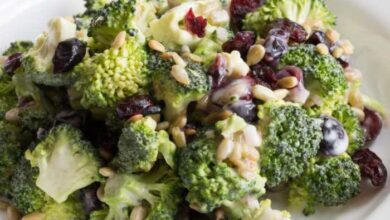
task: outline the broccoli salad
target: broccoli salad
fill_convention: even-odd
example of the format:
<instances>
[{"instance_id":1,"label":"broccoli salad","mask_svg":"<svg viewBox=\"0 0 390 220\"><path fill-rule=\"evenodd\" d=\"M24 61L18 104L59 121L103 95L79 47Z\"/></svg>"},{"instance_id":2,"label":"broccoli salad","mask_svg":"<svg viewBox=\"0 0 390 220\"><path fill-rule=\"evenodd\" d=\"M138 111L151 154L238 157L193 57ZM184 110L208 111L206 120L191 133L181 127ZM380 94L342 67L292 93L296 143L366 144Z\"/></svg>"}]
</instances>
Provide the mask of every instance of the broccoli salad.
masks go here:
<instances>
[{"instance_id":1,"label":"broccoli salad","mask_svg":"<svg viewBox=\"0 0 390 220\"><path fill-rule=\"evenodd\" d=\"M323 0L85 0L85 11L70 17L57 17L50 20L47 28L33 42L16 40L0 57L0 208L7 211L8 219L41 220L233 220L294 220L289 211L297 209L307 216L315 214L316 208L344 205L369 187L381 189L386 183L387 171L380 157L369 148L381 131L387 114L381 104L361 93L362 73L349 64L355 48L335 30L336 18ZM289 205L282 210L272 208L270 199L275 192L284 193Z\"/></svg>"}]
</instances>

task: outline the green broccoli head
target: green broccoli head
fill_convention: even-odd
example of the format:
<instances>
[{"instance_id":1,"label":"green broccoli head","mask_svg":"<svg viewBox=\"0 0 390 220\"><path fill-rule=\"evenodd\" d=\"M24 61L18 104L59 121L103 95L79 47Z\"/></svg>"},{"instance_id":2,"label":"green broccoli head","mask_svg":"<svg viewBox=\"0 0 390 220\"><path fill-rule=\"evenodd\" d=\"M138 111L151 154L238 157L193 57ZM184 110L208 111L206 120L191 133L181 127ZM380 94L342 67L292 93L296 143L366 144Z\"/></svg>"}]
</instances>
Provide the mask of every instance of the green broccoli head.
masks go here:
<instances>
[{"instance_id":1,"label":"green broccoli head","mask_svg":"<svg viewBox=\"0 0 390 220\"><path fill-rule=\"evenodd\" d=\"M359 166L353 162L351 158L346 154L340 156L334 157L321 158L317 161L313 161L308 167L302 176L294 180L292 185L290 187L290 201L292 205L297 205L304 204L304 209L303 211L305 215L314 214L316 205L331 206L337 206L345 203L352 198L359 194L361 177L360 173Z\"/></svg>"},{"instance_id":2,"label":"green broccoli head","mask_svg":"<svg viewBox=\"0 0 390 220\"><path fill-rule=\"evenodd\" d=\"M18 101L15 93L14 86L12 82L12 78L5 74L3 76L0 71L0 118L4 118L6 112L17 105L17 101Z\"/></svg>"},{"instance_id":3,"label":"green broccoli head","mask_svg":"<svg viewBox=\"0 0 390 220\"><path fill-rule=\"evenodd\" d=\"M78 79L75 83L75 89L82 94L81 102L82 106L88 109L98 108L102 109L114 107L119 100L133 95L141 91L142 88L148 84L149 78L148 72L146 69L147 56L143 46L136 42L134 38L128 37L123 47L118 49L112 48L105 51L92 57L84 59L84 61L74 68L75 74Z\"/></svg>"},{"instance_id":4,"label":"green broccoli head","mask_svg":"<svg viewBox=\"0 0 390 220\"><path fill-rule=\"evenodd\" d=\"M42 220L64 219L75 220L85 220L87 219L82 202L78 197L76 192L76 194L72 195L64 202L60 203L53 201L50 202L45 205L41 212L42 213L44 214L44 218Z\"/></svg>"},{"instance_id":5,"label":"green broccoli head","mask_svg":"<svg viewBox=\"0 0 390 220\"><path fill-rule=\"evenodd\" d=\"M265 193L265 186L266 179L260 176L257 171L249 178L245 177L237 171L237 168L228 160L218 160L217 156L218 149L222 139L221 131L214 128L206 128L202 131L198 131L196 136L193 141L188 144L188 146L181 151L179 162L178 171L185 187L189 192L186 199L190 203L191 207L201 212L210 212L214 209L220 206L226 201L234 201L249 195L259 196ZM237 144L236 148L242 148Z\"/></svg>"},{"instance_id":6,"label":"green broccoli head","mask_svg":"<svg viewBox=\"0 0 390 220\"><path fill-rule=\"evenodd\" d=\"M297 105L277 102L269 102L259 107L258 117L259 117L263 135L263 143L261 147L261 174L267 177L267 186L271 187L275 187L283 183L288 182L290 178L296 177L302 174L309 160L315 156L319 149L319 145L322 138L321 124L321 120L312 118L307 115L306 111Z\"/></svg>"},{"instance_id":7,"label":"green broccoli head","mask_svg":"<svg viewBox=\"0 0 390 220\"><path fill-rule=\"evenodd\" d=\"M185 69L189 78L189 84L183 84L177 81L171 74L171 68L173 64L170 60L164 60L156 55L150 57L149 65L153 79L154 96L159 100L163 100L165 104L164 116L168 120L173 120L185 111L190 103L200 99L209 91L210 87L209 79L204 68L201 64L189 61Z\"/></svg>"},{"instance_id":8,"label":"green broccoli head","mask_svg":"<svg viewBox=\"0 0 390 220\"><path fill-rule=\"evenodd\" d=\"M126 173L140 172L141 171L148 172L153 166L157 160L158 153L161 152L168 164L172 167L174 167L174 156L176 149L175 144L170 141L168 133L164 130L160 131L155 131L157 124L151 117L146 117L144 118L132 123L127 123L122 131L122 135L120 137L118 145L118 153L111 164L121 172Z\"/></svg>"},{"instance_id":9,"label":"green broccoli head","mask_svg":"<svg viewBox=\"0 0 390 220\"><path fill-rule=\"evenodd\" d=\"M19 161L15 168L14 174L11 181L12 189L11 193L12 195L12 201L15 205L21 212L25 214L34 212L41 211L46 204L50 201L50 198L40 189L36 186L35 182L37 178L39 171L37 168L33 168L25 158L21 157L17 160Z\"/></svg>"},{"instance_id":10,"label":"green broccoli head","mask_svg":"<svg viewBox=\"0 0 390 220\"><path fill-rule=\"evenodd\" d=\"M85 0L85 3L86 13L90 14L94 14L95 13L101 9L107 4L108 4L113 0Z\"/></svg>"},{"instance_id":11,"label":"green broccoli head","mask_svg":"<svg viewBox=\"0 0 390 220\"><path fill-rule=\"evenodd\" d=\"M336 21L336 17L328 8L323 0L268 0L265 4L256 11L251 13L247 14L243 22L244 24L244 29L256 31L259 34L263 35L269 23L277 19L286 18L299 24L305 26L322 29L331 27L335 25Z\"/></svg>"},{"instance_id":12,"label":"green broccoli head","mask_svg":"<svg viewBox=\"0 0 390 220\"><path fill-rule=\"evenodd\" d=\"M271 204L271 200L267 199L260 201L260 202L255 198L249 196L237 201L228 201L224 202L222 208L226 216L231 220L254 220L252 219L261 220L268 220L272 219L285 220L290 220L291 216L289 212L285 211L281 211L274 209L272 209Z\"/></svg>"},{"instance_id":13,"label":"green broccoli head","mask_svg":"<svg viewBox=\"0 0 390 220\"><path fill-rule=\"evenodd\" d=\"M154 5L150 1L134 0L116 0L106 5L96 13L92 20L88 33L88 35L92 37L99 46L100 48L105 49L109 47L119 32L126 31L131 36L135 37L140 42L145 42L145 37L148 36L148 25L150 21L156 18Z\"/></svg>"},{"instance_id":14,"label":"green broccoli head","mask_svg":"<svg viewBox=\"0 0 390 220\"><path fill-rule=\"evenodd\" d=\"M109 212L105 220L128 219L130 215L130 209L140 205L146 205L149 209L147 219L173 219L176 214L177 213L183 191L181 187L180 179L172 174L174 173L166 166L162 166L146 174L140 175L120 174L116 174L108 178L104 187L104 195L102 199L109 207Z\"/></svg>"},{"instance_id":15,"label":"green broccoli head","mask_svg":"<svg viewBox=\"0 0 390 220\"><path fill-rule=\"evenodd\" d=\"M33 46L33 42L29 41L16 41L11 43L9 48L4 51L2 55L4 56L8 56L12 55L16 53L25 53Z\"/></svg>"},{"instance_id":16,"label":"green broccoli head","mask_svg":"<svg viewBox=\"0 0 390 220\"><path fill-rule=\"evenodd\" d=\"M10 179L15 171L14 172L14 168L22 155L22 150L19 142L18 141L20 137L19 135L21 129L18 127L5 121L0 121L0 196L8 197L12 184L10 183Z\"/></svg>"},{"instance_id":17,"label":"green broccoli head","mask_svg":"<svg viewBox=\"0 0 390 220\"><path fill-rule=\"evenodd\" d=\"M225 41L225 40L219 39L218 36L217 31L215 31L210 34L202 39L198 44L195 49L193 53L201 57L202 59L202 63L207 66L212 62L213 62L215 58L217 55L217 53L222 52L222 45ZM226 40L229 39L229 36L227 36ZM227 34L231 35L230 33Z\"/></svg>"},{"instance_id":18,"label":"green broccoli head","mask_svg":"<svg viewBox=\"0 0 390 220\"><path fill-rule=\"evenodd\" d=\"M34 83L50 86L62 86L69 85L73 82L71 74L54 74L53 71L54 66L53 63L53 58L58 45L62 41L67 40L76 36L76 25L73 23L63 18L58 17L53 19L49 22L49 27L48 31L44 33L39 36L31 49L23 55L22 62L23 73L27 75Z\"/></svg>"},{"instance_id":19,"label":"green broccoli head","mask_svg":"<svg viewBox=\"0 0 390 220\"><path fill-rule=\"evenodd\" d=\"M99 163L93 147L89 142L82 140L82 136L81 131L68 125L64 124L54 128L47 136L46 138L37 145L33 151L27 150L26 155L27 159L30 161L32 166L39 168L39 174L36 181L36 185L45 192L57 202L64 202L70 194L100 179L98 171L99 167Z\"/></svg>"},{"instance_id":20,"label":"green broccoli head","mask_svg":"<svg viewBox=\"0 0 390 220\"><path fill-rule=\"evenodd\" d=\"M335 108L335 109L332 114L332 116L338 120L342 125L346 132L347 132L349 140L349 144L347 152L351 155L352 155L359 149L364 145L365 139L364 131L360 124L359 118L358 117L354 111L352 110L350 106L346 105L340 105Z\"/></svg>"},{"instance_id":21,"label":"green broccoli head","mask_svg":"<svg viewBox=\"0 0 390 220\"><path fill-rule=\"evenodd\" d=\"M312 96L317 96L321 98L323 102L331 106L335 103L343 100L347 89L347 83L342 66L338 62L332 55L322 55L318 53L314 45L300 45L289 49L287 53L283 56L279 65L280 68L289 65L293 65L301 68L304 73L304 78L305 88L309 90Z\"/></svg>"}]
</instances>

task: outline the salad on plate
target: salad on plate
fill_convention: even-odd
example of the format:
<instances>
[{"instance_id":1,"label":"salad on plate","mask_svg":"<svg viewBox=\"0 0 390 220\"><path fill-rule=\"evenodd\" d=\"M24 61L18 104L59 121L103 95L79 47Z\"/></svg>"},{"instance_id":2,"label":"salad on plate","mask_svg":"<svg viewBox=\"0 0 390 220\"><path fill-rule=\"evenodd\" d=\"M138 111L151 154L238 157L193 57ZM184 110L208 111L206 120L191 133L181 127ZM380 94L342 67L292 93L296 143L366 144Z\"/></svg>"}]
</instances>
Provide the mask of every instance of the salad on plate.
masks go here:
<instances>
[{"instance_id":1,"label":"salad on plate","mask_svg":"<svg viewBox=\"0 0 390 220\"><path fill-rule=\"evenodd\" d=\"M334 29L337 19L322 0L85 0L85 12L69 17L57 17L50 20L47 29L33 41L15 40L0 58L0 206L11 220L167 220L171 219L280 220L295 219L288 211L271 208L270 194L284 192L289 204L286 210L299 209L306 215L315 215L316 208L344 205L367 187L384 187L387 177L387 170L379 156L368 148L378 136L387 116L381 104L360 92L363 74L349 64L355 48Z\"/></svg>"}]
</instances>

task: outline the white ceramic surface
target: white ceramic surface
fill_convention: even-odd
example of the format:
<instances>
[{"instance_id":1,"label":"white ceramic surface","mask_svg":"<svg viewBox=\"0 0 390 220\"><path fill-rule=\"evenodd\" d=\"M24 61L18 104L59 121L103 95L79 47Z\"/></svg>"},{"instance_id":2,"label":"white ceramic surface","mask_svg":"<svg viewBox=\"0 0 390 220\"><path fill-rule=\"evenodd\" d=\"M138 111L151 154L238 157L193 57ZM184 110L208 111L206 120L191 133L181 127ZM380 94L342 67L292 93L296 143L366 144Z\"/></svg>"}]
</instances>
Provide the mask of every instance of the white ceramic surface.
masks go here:
<instances>
[{"instance_id":1,"label":"white ceramic surface","mask_svg":"<svg viewBox=\"0 0 390 220\"><path fill-rule=\"evenodd\" d=\"M342 33L343 37L351 40L355 46L356 51L353 60L353 65L361 70L364 74L364 91L371 96L381 101L390 113L390 32L390 2L382 0L328 0L328 4L339 17L338 30ZM6 48L9 43L16 39L28 39L32 40L45 29L48 19L52 17L72 15L82 10L82 0L0 0L0 51ZM293 213L294 219L319 220L385 220L390 219L389 213L390 205L390 180L382 190L364 189L363 193L343 207L319 209L316 214L308 218L302 216L298 213ZM373 150L378 153L390 170L390 133L390 129L386 128L373 146ZM283 202L275 202L275 206L284 207ZM0 220L5 220L5 217L0 215Z\"/></svg>"}]
</instances>

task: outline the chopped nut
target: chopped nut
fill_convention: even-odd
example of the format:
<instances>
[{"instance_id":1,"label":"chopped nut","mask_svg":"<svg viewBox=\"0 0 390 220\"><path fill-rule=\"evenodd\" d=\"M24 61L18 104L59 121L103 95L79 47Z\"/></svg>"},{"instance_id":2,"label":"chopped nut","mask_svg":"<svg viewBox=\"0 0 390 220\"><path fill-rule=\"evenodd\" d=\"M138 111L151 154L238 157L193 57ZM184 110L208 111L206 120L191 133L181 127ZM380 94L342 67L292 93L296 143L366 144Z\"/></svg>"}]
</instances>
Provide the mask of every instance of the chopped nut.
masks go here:
<instances>
[{"instance_id":1,"label":"chopped nut","mask_svg":"<svg viewBox=\"0 0 390 220\"><path fill-rule=\"evenodd\" d=\"M45 214L37 212L33 213L32 213L25 216L23 216L21 220L43 220L45 216Z\"/></svg>"},{"instance_id":2,"label":"chopped nut","mask_svg":"<svg viewBox=\"0 0 390 220\"><path fill-rule=\"evenodd\" d=\"M222 141L219 145L217 151L217 160L222 161L228 158L232 153L234 149L234 144L232 140L226 138L222 140Z\"/></svg>"},{"instance_id":3,"label":"chopped nut","mask_svg":"<svg viewBox=\"0 0 390 220\"><path fill-rule=\"evenodd\" d=\"M197 108L202 110L206 110L209 102L209 98L210 98L209 94L208 94L204 96L197 102L197 106L196 106Z\"/></svg>"},{"instance_id":4,"label":"chopped nut","mask_svg":"<svg viewBox=\"0 0 390 220\"><path fill-rule=\"evenodd\" d=\"M146 208L145 208L142 206L137 206L132 209L131 214L129 220L144 220L146 216L147 212Z\"/></svg>"},{"instance_id":5,"label":"chopped nut","mask_svg":"<svg viewBox=\"0 0 390 220\"><path fill-rule=\"evenodd\" d=\"M158 131L163 130L165 130L169 128L170 124L168 121L163 121L165 122L158 123L157 126L156 130Z\"/></svg>"},{"instance_id":6,"label":"chopped nut","mask_svg":"<svg viewBox=\"0 0 390 220\"><path fill-rule=\"evenodd\" d=\"M99 169L99 173L104 177L110 177L114 175L115 173L111 168L107 167L103 167Z\"/></svg>"},{"instance_id":7,"label":"chopped nut","mask_svg":"<svg viewBox=\"0 0 390 220\"><path fill-rule=\"evenodd\" d=\"M356 91L351 91L349 94L349 98L348 100L351 106L359 109L363 109L364 108L364 104L362 94L361 96L360 92Z\"/></svg>"},{"instance_id":8,"label":"chopped nut","mask_svg":"<svg viewBox=\"0 0 390 220\"><path fill-rule=\"evenodd\" d=\"M19 117L20 109L18 108L13 108L8 111L7 111L5 115L5 119L10 122L17 122L21 119Z\"/></svg>"},{"instance_id":9,"label":"chopped nut","mask_svg":"<svg viewBox=\"0 0 390 220\"><path fill-rule=\"evenodd\" d=\"M102 201L104 197L104 187L102 184L97 190L96 194L98 198L98 199Z\"/></svg>"},{"instance_id":10,"label":"chopped nut","mask_svg":"<svg viewBox=\"0 0 390 220\"><path fill-rule=\"evenodd\" d=\"M199 62L198 63L202 62L202 58L200 56L190 53L184 53L183 56L184 57L189 59L195 62Z\"/></svg>"},{"instance_id":11,"label":"chopped nut","mask_svg":"<svg viewBox=\"0 0 390 220\"><path fill-rule=\"evenodd\" d=\"M360 121L364 121L365 118L365 114L363 110L358 108L352 107L353 112L354 111L357 116L359 120Z\"/></svg>"},{"instance_id":12,"label":"chopped nut","mask_svg":"<svg viewBox=\"0 0 390 220\"><path fill-rule=\"evenodd\" d=\"M359 70L350 68L349 68L345 70L345 75L346 79L350 82L360 82L362 79L362 74Z\"/></svg>"},{"instance_id":13,"label":"chopped nut","mask_svg":"<svg viewBox=\"0 0 390 220\"><path fill-rule=\"evenodd\" d=\"M21 215L20 214L16 208L12 206L8 206L7 209L6 214L7 216L7 220L17 220L21 219Z\"/></svg>"},{"instance_id":14,"label":"chopped nut","mask_svg":"<svg viewBox=\"0 0 390 220\"><path fill-rule=\"evenodd\" d=\"M191 53L191 50L188 45L183 45L181 48L181 53L183 54L187 53Z\"/></svg>"},{"instance_id":15,"label":"chopped nut","mask_svg":"<svg viewBox=\"0 0 390 220\"><path fill-rule=\"evenodd\" d=\"M148 46L152 49L159 52L164 53L166 52L166 49L164 45L163 45L159 42L155 40L151 40L148 42Z\"/></svg>"},{"instance_id":16,"label":"chopped nut","mask_svg":"<svg viewBox=\"0 0 390 220\"><path fill-rule=\"evenodd\" d=\"M296 77L292 76L289 76L285 77L277 81L277 84L281 87L286 89L290 89L296 87L298 85L298 81Z\"/></svg>"},{"instance_id":17,"label":"chopped nut","mask_svg":"<svg viewBox=\"0 0 390 220\"><path fill-rule=\"evenodd\" d=\"M247 146L246 146L243 152L243 157L245 158L256 162L257 161L260 159L260 155L257 149L253 147Z\"/></svg>"},{"instance_id":18,"label":"chopped nut","mask_svg":"<svg viewBox=\"0 0 390 220\"><path fill-rule=\"evenodd\" d=\"M335 48L332 53L333 57L338 58L340 58L343 54L343 50L340 48Z\"/></svg>"},{"instance_id":19,"label":"chopped nut","mask_svg":"<svg viewBox=\"0 0 390 220\"><path fill-rule=\"evenodd\" d=\"M183 131L178 127L174 127L173 129L172 127L172 137L175 143L178 147L185 147L187 145L186 141L186 137Z\"/></svg>"},{"instance_id":20,"label":"chopped nut","mask_svg":"<svg viewBox=\"0 0 390 220\"><path fill-rule=\"evenodd\" d=\"M265 53L265 49L262 45L259 44L251 46L248 52L247 59L246 63L250 66L254 65L260 62L264 57Z\"/></svg>"},{"instance_id":21,"label":"chopped nut","mask_svg":"<svg viewBox=\"0 0 390 220\"><path fill-rule=\"evenodd\" d=\"M252 92L254 97L257 99L261 100L266 102L275 100L277 99L273 91L270 89L264 86L260 85L255 85L253 88Z\"/></svg>"},{"instance_id":22,"label":"chopped nut","mask_svg":"<svg viewBox=\"0 0 390 220\"><path fill-rule=\"evenodd\" d=\"M188 75L184 67L181 65L175 64L177 65L172 66L171 74L175 79L177 81L182 84L186 85L190 84L190 80Z\"/></svg>"},{"instance_id":23,"label":"chopped nut","mask_svg":"<svg viewBox=\"0 0 390 220\"><path fill-rule=\"evenodd\" d=\"M172 126L182 128L187 124L187 116L184 114L180 115L173 123Z\"/></svg>"},{"instance_id":24,"label":"chopped nut","mask_svg":"<svg viewBox=\"0 0 390 220\"><path fill-rule=\"evenodd\" d=\"M120 31L114 40L111 46L112 46L112 48L118 49L122 47L125 43L127 34L125 31L121 31L121 33Z\"/></svg>"},{"instance_id":25,"label":"chopped nut","mask_svg":"<svg viewBox=\"0 0 390 220\"><path fill-rule=\"evenodd\" d=\"M195 135L197 131L195 130L197 129L190 128L186 128L184 131L185 135L187 136L191 136Z\"/></svg>"},{"instance_id":26,"label":"chopped nut","mask_svg":"<svg viewBox=\"0 0 390 220\"><path fill-rule=\"evenodd\" d=\"M348 55L352 55L354 52L354 47L352 43L348 40L344 40L340 43L342 44L340 45L342 49L344 54Z\"/></svg>"},{"instance_id":27,"label":"chopped nut","mask_svg":"<svg viewBox=\"0 0 390 220\"><path fill-rule=\"evenodd\" d=\"M328 46L324 45L326 44L321 43L317 45L316 44L316 49L318 52L319 53L322 55L326 55L329 54L329 50Z\"/></svg>"},{"instance_id":28,"label":"chopped nut","mask_svg":"<svg viewBox=\"0 0 390 220\"><path fill-rule=\"evenodd\" d=\"M158 123L159 121L160 123L161 118L161 114L153 114L149 116Z\"/></svg>"},{"instance_id":29,"label":"chopped nut","mask_svg":"<svg viewBox=\"0 0 390 220\"><path fill-rule=\"evenodd\" d=\"M180 65L184 67L188 64L179 56L181 55L179 55L175 52L170 52L171 54L171 56L174 61L177 65Z\"/></svg>"},{"instance_id":30,"label":"chopped nut","mask_svg":"<svg viewBox=\"0 0 390 220\"><path fill-rule=\"evenodd\" d=\"M289 94L290 91L287 89L278 89L273 91L276 98L276 99L281 100L285 99Z\"/></svg>"},{"instance_id":31,"label":"chopped nut","mask_svg":"<svg viewBox=\"0 0 390 220\"><path fill-rule=\"evenodd\" d=\"M338 41L340 39L340 35L337 31L333 29L330 29L326 31L326 36L330 41L334 43Z\"/></svg>"},{"instance_id":32,"label":"chopped nut","mask_svg":"<svg viewBox=\"0 0 390 220\"><path fill-rule=\"evenodd\" d=\"M141 114L137 114L135 115L131 117L130 117L129 121L131 122L135 122L143 118L143 115Z\"/></svg>"}]
</instances>

